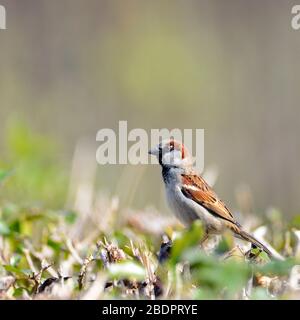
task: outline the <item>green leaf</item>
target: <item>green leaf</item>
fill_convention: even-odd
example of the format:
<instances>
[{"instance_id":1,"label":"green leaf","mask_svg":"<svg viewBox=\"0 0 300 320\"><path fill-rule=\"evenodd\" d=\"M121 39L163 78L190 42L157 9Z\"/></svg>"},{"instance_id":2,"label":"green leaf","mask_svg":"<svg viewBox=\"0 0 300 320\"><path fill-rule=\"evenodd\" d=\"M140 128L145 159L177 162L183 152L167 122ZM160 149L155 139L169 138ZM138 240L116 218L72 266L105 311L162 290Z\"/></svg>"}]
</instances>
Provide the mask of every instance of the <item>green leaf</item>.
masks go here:
<instances>
[{"instance_id":1,"label":"green leaf","mask_svg":"<svg viewBox=\"0 0 300 320\"><path fill-rule=\"evenodd\" d=\"M74 211L66 211L65 213L64 211L64 215L65 221L69 224L74 224L77 218L77 213Z\"/></svg>"},{"instance_id":2,"label":"green leaf","mask_svg":"<svg viewBox=\"0 0 300 320\"><path fill-rule=\"evenodd\" d=\"M202 225L200 221L196 220L192 225L189 230L185 231L184 231L174 240L173 245L171 251L171 260L170 258L171 263L175 264L179 261L185 250L190 248L194 246L199 243L202 238L204 233Z\"/></svg>"},{"instance_id":3,"label":"green leaf","mask_svg":"<svg viewBox=\"0 0 300 320\"><path fill-rule=\"evenodd\" d=\"M198 246L194 246L194 247L189 248L183 252L182 256L181 256L184 261L188 261L191 266L198 266L196 267L204 266L211 267L215 265L217 263L215 258L204 253Z\"/></svg>"},{"instance_id":4,"label":"green leaf","mask_svg":"<svg viewBox=\"0 0 300 320\"><path fill-rule=\"evenodd\" d=\"M127 279L134 279L141 280L145 279L146 276L146 272L144 268L136 263L132 262L121 262L123 263L119 263L111 264L108 269L110 277L112 278Z\"/></svg>"},{"instance_id":5,"label":"green leaf","mask_svg":"<svg viewBox=\"0 0 300 320\"><path fill-rule=\"evenodd\" d=\"M11 175L12 171L1 170L0 168L0 183L7 178L7 177Z\"/></svg>"},{"instance_id":6,"label":"green leaf","mask_svg":"<svg viewBox=\"0 0 300 320\"><path fill-rule=\"evenodd\" d=\"M12 222L9 227L12 232L15 232L20 233L21 231L21 224L20 220L16 220Z\"/></svg>"},{"instance_id":7,"label":"green leaf","mask_svg":"<svg viewBox=\"0 0 300 320\"><path fill-rule=\"evenodd\" d=\"M10 234L10 230L8 226L5 222L0 220L0 235L5 236L6 236Z\"/></svg>"},{"instance_id":8,"label":"green leaf","mask_svg":"<svg viewBox=\"0 0 300 320\"><path fill-rule=\"evenodd\" d=\"M12 273L17 276L22 277L27 277L32 274L32 271L27 269L20 269L11 265L4 265L4 269L9 272Z\"/></svg>"},{"instance_id":9,"label":"green leaf","mask_svg":"<svg viewBox=\"0 0 300 320\"><path fill-rule=\"evenodd\" d=\"M252 254L251 260L252 258L255 262L259 262L260 264L265 263L269 263L271 261L268 255L265 251L263 251L259 248L252 248L251 251L251 256Z\"/></svg>"},{"instance_id":10,"label":"green leaf","mask_svg":"<svg viewBox=\"0 0 300 320\"><path fill-rule=\"evenodd\" d=\"M188 261L191 267L191 271L194 278L196 280L200 283L202 287L207 288L218 291L224 288L228 290L230 294L236 291L241 289L246 284L247 280L250 275L250 269L249 265L243 262L239 262L232 260L220 261L217 257L213 256L209 256L196 247L191 248L184 253L182 258L186 261Z\"/></svg>"},{"instance_id":11,"label":"green leaf","mask_svg":"<svg viewBox=\"0 0 300 320\"><path fill-rule=\"evenodd\" d=\"M251 300L270 300L271 298L269 294L268 294L266 289L264 288L259 287L257 288L253 288L252 292L251 293Z\"/></svg>"},{"instance_id":12,"label":"green leaf","mask_svg":"<svg viewBox=\"0 0 300 320\"><path fill-rule=\"evenodd\" d=\"M63 245L59 242L55 241L50 238L47 241L47 245L53 249L55 251L60 251L62 246Z\"/></svg>"},{"instance_id":13,"label":"green leaf","mask_svg":"<svg viewBox=\"0 0 300 320\"><path fill-rule=\"evenodd\" d=\"M14 291L13 295L15 298L19 298L22 297L23 293L27 291L23 288L16 288Z\"/></svg>"},{"instance_id":14,"label":"green leaf","mask_svg":"<svg viewBox=\"0 0 300 320\"><path fill-rule=\"evenodd\" d=\"M268 274L279 275L287 275L290 271L293 266L297 264L297 262L292 259L288 259L284 261L276 261L272 260L272 261L262 266L261 265L257 265L255 266L258 271L262 273Z\"/></svg>"},{"instance_id":15,"label":"green leaf","mask_svg":"<svg viewBox=\"0 0 300 320\"><path fill-rule=\"evenodd\" d=\"M18 254L14 254L10 259L10 265L14 267L18 267L17 266L19 263L22 257L20 257L22 256Z\"/></svg>"},{"instance_id":16,"label":"green leaf","mask_svg":"<svg viewBox=\"0 0 300 320\"><path fill-rule=\"evenodd\" d=\"M268 262L270 261L270 259L268 255L265 251L261 251L259 254L259 256L263 261Z\"/></svg>"},{"instance_id":17,"label":"green leaf","mask_svg":"<svg viewBox=\"0 0 300 320\"><path fill-rule=\"evenodd\" d=\"M300 229L300 215L295 215L297 216L294 216L290 223L291 226L296 228L299 229Z\"/></svg>"},{"instance_id":18,"label":"green leaf","mask_svg":"<svg viewBox=\"0 0 300 320\"><path fill-rule=\"evenodd\" d=\"M3 265L4 269L8 272L12 273L15 276L21 278L27 278L33 274L33 271L29 269L21 269L16 267L12 265Z\"/></svg>"}]
</instances>

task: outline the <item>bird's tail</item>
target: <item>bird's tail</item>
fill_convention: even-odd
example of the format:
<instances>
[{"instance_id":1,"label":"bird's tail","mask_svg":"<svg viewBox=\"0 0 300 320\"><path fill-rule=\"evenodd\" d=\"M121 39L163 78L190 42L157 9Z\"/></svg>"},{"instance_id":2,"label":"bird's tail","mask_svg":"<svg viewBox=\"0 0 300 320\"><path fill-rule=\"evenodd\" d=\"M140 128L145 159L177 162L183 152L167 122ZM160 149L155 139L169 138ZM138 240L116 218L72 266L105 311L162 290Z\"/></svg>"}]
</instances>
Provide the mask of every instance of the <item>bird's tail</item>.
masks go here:
<instances>
[{"instance_id":1,"label":"bird's tail","mask_svg":"<svg viewBox=\"0 0 300 320\"><path fill-rule=\"evenodd\" d=\"M274 258L274 257L270 250L253 236L248 233L247 232L243 230L239 230L238 236L239 236L245 240L250 242L256 246L257 247L264 251L268 254L269 258Z\"/></svg>"}]
</instances>

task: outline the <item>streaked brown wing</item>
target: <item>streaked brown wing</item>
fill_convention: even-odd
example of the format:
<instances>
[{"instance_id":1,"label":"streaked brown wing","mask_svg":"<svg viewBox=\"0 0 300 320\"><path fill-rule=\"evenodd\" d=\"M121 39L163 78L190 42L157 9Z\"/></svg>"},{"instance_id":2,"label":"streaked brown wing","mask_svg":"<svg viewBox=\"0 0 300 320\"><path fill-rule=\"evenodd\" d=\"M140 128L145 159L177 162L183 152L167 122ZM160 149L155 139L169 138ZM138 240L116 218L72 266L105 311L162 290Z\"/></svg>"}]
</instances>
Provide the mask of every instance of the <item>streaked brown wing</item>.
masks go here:
<instances>
[{"instance_id":1,"label":"streaked brown wing","mask_svg":"<svg viewBox=\"0 0 300 320\"><path fill-rule=\"evenodd\" d=\"M188 175L182 174L183 183L182 190L183 194L187 197L201 205L210 212L214 215L219 217L232 223L237 224L233 216L222 200L219 199L216 194L212 189L205 181L203 178L197 175Z\"/></svg>"}]
</instances>

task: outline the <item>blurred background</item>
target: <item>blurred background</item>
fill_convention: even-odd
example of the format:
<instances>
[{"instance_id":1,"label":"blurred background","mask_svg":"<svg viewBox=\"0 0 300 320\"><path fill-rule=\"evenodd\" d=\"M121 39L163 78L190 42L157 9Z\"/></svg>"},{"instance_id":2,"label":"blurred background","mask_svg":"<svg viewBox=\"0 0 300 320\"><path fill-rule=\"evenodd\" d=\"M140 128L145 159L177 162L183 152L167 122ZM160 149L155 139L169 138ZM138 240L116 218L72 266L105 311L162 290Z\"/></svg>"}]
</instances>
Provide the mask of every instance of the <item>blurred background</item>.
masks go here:
<instances>
[{"instance_id":1,"label":"blurred background","mask_svg":"<svg viewBox=\"0 0 300 320\"><path fill-rule=\"evenodd\" d=\"M300 77L300 32L291 28L291 11L294 1L253 0L249 1L235 0L143 1L55 0L0 0L7 10L7 30L0 32L0 181L0 202L35 203L57 208L69 206L75 192L73 187L79 180L85 187L81 197L91 199L105 193L117 197L122 205L137 209L151 206L166 212L160 169L156 166L99 166L95 161L97 131L105 127L117 130L119 120L128 120L128 129L143 128L149 132L151 128L205 128L205 169L217 168L218 178L214 188L233 210L241 210L241 202L246 203L257 214L265 214L269 207L276 207L289 217L299 213L300 169L299 127Z\"/></svg>"}]
</instances>

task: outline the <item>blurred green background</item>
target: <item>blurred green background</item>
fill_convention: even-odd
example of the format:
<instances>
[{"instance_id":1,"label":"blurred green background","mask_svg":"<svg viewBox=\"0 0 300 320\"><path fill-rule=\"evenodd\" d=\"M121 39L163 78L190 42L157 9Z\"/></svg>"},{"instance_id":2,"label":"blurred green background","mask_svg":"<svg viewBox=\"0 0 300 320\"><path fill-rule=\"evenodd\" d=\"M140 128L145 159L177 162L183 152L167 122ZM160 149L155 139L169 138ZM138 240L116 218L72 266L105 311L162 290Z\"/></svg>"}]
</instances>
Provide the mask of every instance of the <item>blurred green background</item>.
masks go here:
<instances>
[{"instance_id":1,"label":"blurred green background","mask_svg":"<svg viewBox=\"0 0 300 320\"><path fill-rule=\"evenodd\" d=\"M0 32L0 162L0 200L24 203L41 203L56 207L67 206L73 179L87 180L98 189L120 197L124 204L139 209L151 204L164 211L163 187L158 166L97 166L95 159L97 144L95 140L97 130L105 127L117 129L119 120L127 120L129 128L170 128L205 128L205 169L214 164L218 169L219 175L215 188L232 209L239 210L238 190L250 190L253 210L258 214L264 214L269 206L278 207L287 216L299 213L300 169L299 127L300 77L300 32L291 28L291 11L294 1L257 0L253 1L221 0L158 1L40 0L1 0L7 11L7 30Z\"/></svg>"}]
</instances>

